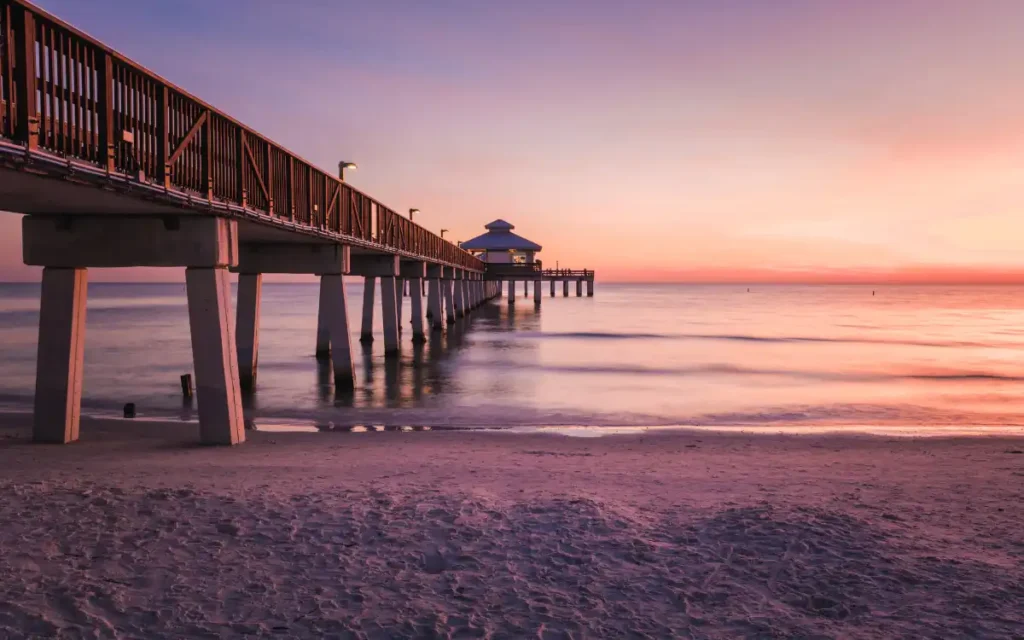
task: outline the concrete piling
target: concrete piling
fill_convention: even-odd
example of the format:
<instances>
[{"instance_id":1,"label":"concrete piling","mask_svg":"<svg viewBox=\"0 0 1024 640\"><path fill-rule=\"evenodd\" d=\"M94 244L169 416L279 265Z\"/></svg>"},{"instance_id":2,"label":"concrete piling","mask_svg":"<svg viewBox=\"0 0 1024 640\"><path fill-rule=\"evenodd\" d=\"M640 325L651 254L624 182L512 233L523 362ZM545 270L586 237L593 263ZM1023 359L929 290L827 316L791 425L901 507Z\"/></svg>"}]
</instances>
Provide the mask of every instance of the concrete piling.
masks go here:
<instances>
[{"instance_id":1,"label":"concrete piling","mask_svg":"<svg viewBox=\"0 0 1024 640\"><path fill-rule=\"evenodd\" d=\"M407 281L403 278L396 278L396 309L398 324L398 329L400 333L403 331L402 323L404 299Z\"/></svg>"},{"instance_id":2,"label":"concrete piling","mask_svg":"<svg viewBox=\"0 0 1024 640\"><path fill-rule=\"evenodd\" d=\"M432 331L440 331L443 329L444 321L442 310L441 289L442 281L436 277L431 277L428 282L428 308L430 312L430 323Z\"/></svg>"},{"instance_id":3,"label":"concrete piling","mask_svg":"<svg viewBox=\"0 0 1024 640\"><path fill-rule=\"evenodd\" d=\"M451 325L456 322L456 315L453 289L455 280L447 278L448 275L446 267L446 279L441 281L444 298L447 324Z\"/></svg>"},{"instance_id":4,"label":"concrete piling","mask_svg":"<svg viewBox=\"0 0 1024 640\"><path fill-rule=\"evenodd\" d=\"M321 282L318 310L315 356L318 361L325 361L329 360L331 351L330 346L330 336L326 316L326 303L324 299L324 288Z\"/></svg>"},{"instance_id":5,"label":"concrete piling","mask_svg":"<svg viewBox=\"0 0 1024 640\"><path fill-rule=\"evenodd\" d=\"M259 321L260 313L262 274L241 273L238 278L236 318L236 334L239 365L239 382L243 390L250 391L255 388L258 370Z\"/></svg>"},{"instance_id":6,"label":"concrete piling","mask_svg":"<svg viewBox=\"0 0 1024 640\"><path fill-rule=\"evenodd\" d=\"M330 355L334 373L335 389L350 390L355 386L354 365L348 316L347 295L343 274L325 274L320 276L320 293L321 311L329 336L331 346Z\"/></svg>"},{"instance_id":7,"label":"concrete piling","mask_svg":"<svg viewBox=\"0 0 1024 640\"><path fill-rule=\"evenodd\" d=\"M195 370L201 443L231 445L241 443L245 439L234 325L230 316L231 299L229 274L226 268L191 267L186 269L186 285L193 356Z\"/></svg>"},{"instance_id":8,"label":"concrete piling","mask_svg":"<svg viewBox=\"0 0 1024 640\"><path fill-rule=\"evenodd\" d=\"M412 326L412 339L414 343L421 343L426 342L426 337L424 331L424 318L421 281L418 279L413 279L410 286L411 300Z\"/></svg>"},{"instance_id":9,"label":"concrete piling","mask_svg":"<svg viewBox=\"0 0 1024 640\"><path fill-rule=\"evenodd\" d=\"M78 439L79 433L81 394L83 375L87 286L87 273L85 268L57 268L45 267L43 271L41 293L33 424L33 441L48 443L68 443Z\"/></svg>"},{"instance_id":10,"label":"concrete piling","mask_svg":"<svg viewBox=\"0 0 1024 640\"><path fill-rule=\"evenodd\" d=\"M381 306L383 318L383 323L385 350L386 355L398 354L400 348L397 309L397 299L396 278L392 276L385 276L381 279Z\"/></svg>"},{"instance_id":11,"label":"concrete piling","mask_svg":"<svg viewBox=\"0 0 1024 640\"><path fill-rule=\"evenodd\" d=\"M372 276L365 276L364 281L362 320L360 342L367 343L373 342L373 331L374 301L376 285L376 277Z\"/></svg>"}]
</instances>

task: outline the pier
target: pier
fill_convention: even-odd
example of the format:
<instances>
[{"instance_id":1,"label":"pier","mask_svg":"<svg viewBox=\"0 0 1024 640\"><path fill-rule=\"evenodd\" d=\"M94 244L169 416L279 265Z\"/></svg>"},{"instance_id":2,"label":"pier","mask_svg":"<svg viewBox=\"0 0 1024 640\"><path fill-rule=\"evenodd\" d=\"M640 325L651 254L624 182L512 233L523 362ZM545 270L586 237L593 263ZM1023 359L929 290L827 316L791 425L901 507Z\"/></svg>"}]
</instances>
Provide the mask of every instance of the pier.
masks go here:
<instances>
[{"instance_id":1,"label":"pier","mask_svg":"<svg viewBox=\"0 0 1024 640\"><path fill-rule=\"evenodd\" d=\"M23 216L23 263L43 267L32 438L39 442L66 443L78 440L82 389L88 269L124 267L184 267L201 441L208 444L237 444L245 440L241 395L255 386L258 374L261 291L263 274L306 274L320 277L317 331L308 340L318 359L332 365L336 389L353 389L356 379L345 285L347 277L364 279L360 341L372 343L375 313L382 314L384 354L399 353L403 297L408 290L412 314L412 342L420 343L499 295L507 276L468 251L414 223L344 181L345 162L335 175L327 172L52 15L23 0L0 0L0 90L0 208ZM238 274L237 307L231 308L230 273Z\"/></svg>"},{"instance_id":2,"label":"pier","mask_svg":"<svg viewBox=\"0 0 1024 640\"><path fill-rule=\"evenodd\" d=\"M241 394L255 386L258 374L261 291L263 274L310 274L320 279L317 331L308 341L319 359L330 363L336 389L353 389L356 377L345 284L350 276L364 279L360 340L372 342L374 314L381 313L385 355L399 353L403 291L411 297L413 343L418 343L500 294L505 277L478 257L418 225L344 181L344 162L335 175L320 169L266 137L25 0L0 0L0 25L4 37L0 53L0 208L23 215L23 262L43 267L33 427L34 441L64 444L79 439L88 269L123 267L184 267L201 443L232 445L245 440ZM238 274L237 307L231 310L230 272Z\"/></svg>"},{"instance_id":3,"label":"pier","mask_svg":"<svg viewBox=\"0 0 1024 640\"><path fill-rule=\"evenodd\" d=\"M85 332L87 269L119 267L184 267L202 443L235 444L244 440L241 392L255 384L258 371L260 296L263 273L311 274L320 277L319 320L315 341L317 356L332 360L336 386L351 387L355 381L344 283L347 277L364 277L368 292L363 309L363 338L372 339L369 328L376 310L372 293L380 280L385 353L398 351L398 281L411 283L413 309L423 309L421 281L426 280L434 331L441 328L440 298L447 302L448 317L463 316L497 294L495 283L484 279L485 263L344 182L343 173L332 175L57 18L22 0L0 0L0 21L5 43L0 49L0 82L5 100L0 105L0 195L4 210L23 214L23 261L43 268L33 434L35 441L65 443L78 439ZM229 272L238 273L238 305L232 311ZM413 339L422 341L426 328L422 322L413 324Z\"/></svg>"}]
</instances>

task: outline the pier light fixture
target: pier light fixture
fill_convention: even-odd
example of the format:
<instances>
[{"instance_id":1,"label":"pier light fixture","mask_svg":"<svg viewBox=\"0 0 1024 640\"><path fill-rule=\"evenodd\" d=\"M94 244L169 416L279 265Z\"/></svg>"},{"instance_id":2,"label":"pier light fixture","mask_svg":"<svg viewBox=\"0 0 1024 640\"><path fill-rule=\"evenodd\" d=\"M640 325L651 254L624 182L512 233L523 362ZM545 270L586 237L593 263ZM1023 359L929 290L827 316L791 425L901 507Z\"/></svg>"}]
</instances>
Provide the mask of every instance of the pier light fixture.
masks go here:
<instances>
[{"instance_id":1,"label":"pier light fixture","mask_svg":"<svg viewBox=\"0 0 1024 640\"><path fill-rule=\"evenodd\" d=\"M441 229L440 231L440 235L442 239L444 238L444 234L449 230L447 229Z\"/></svg>"},{"instance_id":2,"label":"pier light fixture","mask_svg":"<svg viewBox=\"0 0 1024 640\"><path fill-rule=\"evenodd\" d=\"M418 208L410 208L409 211L409 217L410 221L413 221L414 215L421 212Z\"/></svg>"},{"instance_id":3,"label":"pier light fixture","mask_svg":"<svg viewBox=\"0 0 1024 640\"><path fill-rule=\"evenodd\" d=\"M338 167L338 175L340 180L344 181L344 174L345 170L350 170L354 171L358 169L358 167L356 163L344 161L340 161Z\"/></svg>"}]
</instances>

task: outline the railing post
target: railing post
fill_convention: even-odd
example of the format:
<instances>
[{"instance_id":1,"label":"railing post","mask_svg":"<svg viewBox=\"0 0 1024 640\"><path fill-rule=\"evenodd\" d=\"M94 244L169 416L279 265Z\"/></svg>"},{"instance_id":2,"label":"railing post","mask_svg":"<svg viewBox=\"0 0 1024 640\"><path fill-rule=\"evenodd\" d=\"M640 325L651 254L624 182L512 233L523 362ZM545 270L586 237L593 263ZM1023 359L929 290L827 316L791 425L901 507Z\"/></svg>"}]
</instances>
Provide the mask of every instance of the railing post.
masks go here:
<instances>
[{"instance_id":1,"label":"railing post","mask_svg":"<svg viewBox=\"0 0 1024 640\"><path fill-rule=\"evenodd\" d=\"M318 209L318 207L314 202L314 175L315 171L311 165L307 172L308 176L307 185L307 205L309 209L308 213L310 226L322 227L319 221L321 214Z\"/></svg>"},{"instance_id":2,"label":"railing post","mask_svg":"<svg viewBox=\"0 0 1024 640\"><path fill-rule=\"evenodd\" d=\"M109 53L102 53L102 67L99 71L101 78L98 89L99 132L100 158L102 166L109 172L113 172L115 167L114 125L113 108L113 61Z\"/></svg>"},{"instance_id":3,"label":"railing post","mask_svg":"<svg viewBox=\"0 0 1024 640\"><path fill-rule=\"evenodd\" d=\"M240 203L243 208L247 206L247 194L245 188L245 175L248 162L247 155L245 152L245 131L240 125L238 128L238 134L236 138L236 155L239 167L237 175L237 191L239 195Z\"/></svg>"},{"instance_id":4,"label":"railing post","mask_svg":"<svg viewBox=\"0 0 1024 640\"><path fill-rule=\"evenodd\" d=\"M169 130L167 116L169 105L168 87L161 85L157 117L157 137L156 142L157 164L157 182L165 188L170 187L170 173L167 162L169 155Z\"/></svg>"},{"instance_id":5,"label":"railing post","mask_svg":"<svg viewBox=\"0 0 1024 640\"><path fill-rule=\"evenodd\" d=\"M290 154L288 157L288 163L287 186L288 200L287 207L289 219L294 221L295 217L294 173L294 159Z\"/></svg>"},{"instance_id":6,"label":"railing post","mask_svg":"<svg viewBox=\"0 0 1024 640\"><path fill-rule=\"evenodd\" d=\"M201 150L201 168L203 179L205 184L206 198L211 201L213 197L212 151L213 145L212 137L213 131L212 123L213 117L212 109L208 114L203 126L203 136Z\"/></svg>"},{"instance_id":7,"label":"railing post","mask_svg":"<svg viewBox=\"0 0 1024 640\"><path fill-rule=\"evenodd\" d=\"M268 199L268 214L272 216L274 213L274 194L275 192L273 186L275 180L273 160L273 145L267 143L266 156L266 179L269 190Z\"/></svg>"},{"instance_id":8,"label":"railing post","mask_svg":"<svg viewBox=\"0 0 1024 640\"><path fill-rule=\"evenodd\" d=\"M39 118L36 96L36 73L35 28L34 15L27 9L21 6L16 14L13 32L16 43L16 66L18 71L16 100L17 104L17 123L15 129L15 135L17 140L26 144L29 149L34 149L38 146Z\"/></svg>"}]
</instances>

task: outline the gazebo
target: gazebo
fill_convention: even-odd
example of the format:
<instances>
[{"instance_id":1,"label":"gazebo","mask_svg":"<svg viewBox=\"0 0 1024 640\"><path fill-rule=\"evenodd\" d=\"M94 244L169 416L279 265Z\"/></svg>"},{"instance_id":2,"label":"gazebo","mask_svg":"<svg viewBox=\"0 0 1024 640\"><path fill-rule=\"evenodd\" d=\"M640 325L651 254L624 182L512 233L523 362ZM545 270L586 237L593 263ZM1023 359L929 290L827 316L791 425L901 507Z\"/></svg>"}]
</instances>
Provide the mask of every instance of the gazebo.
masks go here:
<instances>
[{"instance_id":1,"label":"gazebo","mask_svg":"<svg viewBox=\"0 0 1024 640\"><path fill-rule=\"evenodd\" d=\"M461 243L461 248L475 255L485 262L492 264L533 264L535 260L535 254L542 249L541 245L526 239L512 232L513 225L503 220L499 219L485 225L487 232L472 239Z\"/></svg>"}]
</instances>

